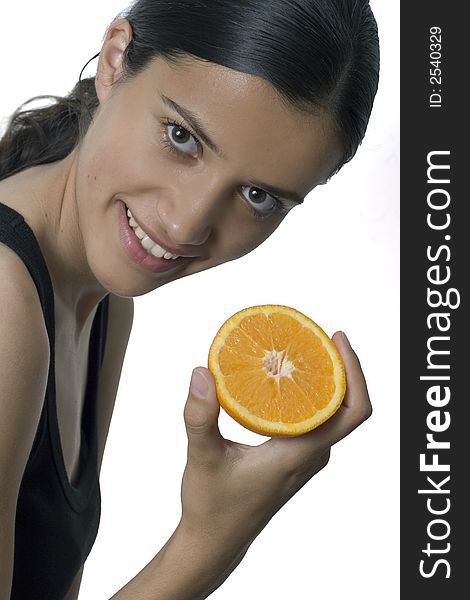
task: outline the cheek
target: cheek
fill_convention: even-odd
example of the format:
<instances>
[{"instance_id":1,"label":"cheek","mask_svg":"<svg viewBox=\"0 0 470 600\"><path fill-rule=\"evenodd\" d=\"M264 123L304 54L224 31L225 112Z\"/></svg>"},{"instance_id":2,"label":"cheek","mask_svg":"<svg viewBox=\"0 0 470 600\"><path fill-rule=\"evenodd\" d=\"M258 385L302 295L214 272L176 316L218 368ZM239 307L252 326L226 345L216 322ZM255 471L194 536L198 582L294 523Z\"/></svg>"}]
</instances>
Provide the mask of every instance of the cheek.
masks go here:
<instances>
[{"instance_id":1,"label":"cheek","mask_svg":"<svg viewBox=\"0 0 470 600\"><path fill-rule=\"evenodd\" d=\"M161 150L158 146L159 141L155 131L155 125L152 126L144 116L137 119L133 117L117 116L113 119L107 117L97 121L96 126L90 129L84 141L82 150L84 157L80 174L82 181L93 187L93 192L98 194L105 193L109 195L141 192L149 190L155 190L155 184L164 185L169 173Z\"/></svg>"}]
</instances>

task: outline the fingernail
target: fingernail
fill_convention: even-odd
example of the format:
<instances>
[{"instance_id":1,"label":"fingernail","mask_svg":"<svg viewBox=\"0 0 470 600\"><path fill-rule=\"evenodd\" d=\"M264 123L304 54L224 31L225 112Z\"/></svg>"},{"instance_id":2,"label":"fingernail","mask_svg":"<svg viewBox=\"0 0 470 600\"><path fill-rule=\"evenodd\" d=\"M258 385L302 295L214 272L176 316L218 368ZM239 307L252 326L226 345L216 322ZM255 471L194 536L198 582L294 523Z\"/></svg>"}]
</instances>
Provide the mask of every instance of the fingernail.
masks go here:
<instances>
[{"instance_id":1,"label":"fingernail","mask_svg":"<svg viewBox=\"0 0 470 600\"><path fill-rule=\"evenodd\" d=\"M209 384L205 376L202 371L197 368L193 370L190 386L190 390L192 394L202 399L206 398L209 386Z\"/></svg>"},{"instance_id":2,"label":"fingernail","mask_svg":"<svg viewBox=\"0 0 470 600\"><path fill-rule=\"evenodd\" d=\"M351 348L351 345L348 338L344 332L341 332L344 339L348 346Z\"/></svg>"}]
</instances>

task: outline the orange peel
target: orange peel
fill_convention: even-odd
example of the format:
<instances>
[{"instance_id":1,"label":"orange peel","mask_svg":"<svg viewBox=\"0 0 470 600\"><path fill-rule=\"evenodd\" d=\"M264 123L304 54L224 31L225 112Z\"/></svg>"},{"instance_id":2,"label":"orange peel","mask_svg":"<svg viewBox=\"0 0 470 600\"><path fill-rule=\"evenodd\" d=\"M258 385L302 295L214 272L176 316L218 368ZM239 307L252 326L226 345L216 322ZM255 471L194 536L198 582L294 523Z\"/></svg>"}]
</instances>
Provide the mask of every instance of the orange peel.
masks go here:
<instances>
[{"instance_id":1,"label":"orange peel","mask_svg":"<svg viewBox=\"0 0 470 600\"><path fill-rule=\"evenodd\" d=\"M250 430L263 435L299 435L312 430L328 419L338 410L346 391L346 380L344 364L334 343L318 324L298 310L284 305L265 304L246 308L235 313L220 327L210 347L208 359L208 368L214 376L218 400L223 409L240 424Z\"/></svg>"}]
</instances>

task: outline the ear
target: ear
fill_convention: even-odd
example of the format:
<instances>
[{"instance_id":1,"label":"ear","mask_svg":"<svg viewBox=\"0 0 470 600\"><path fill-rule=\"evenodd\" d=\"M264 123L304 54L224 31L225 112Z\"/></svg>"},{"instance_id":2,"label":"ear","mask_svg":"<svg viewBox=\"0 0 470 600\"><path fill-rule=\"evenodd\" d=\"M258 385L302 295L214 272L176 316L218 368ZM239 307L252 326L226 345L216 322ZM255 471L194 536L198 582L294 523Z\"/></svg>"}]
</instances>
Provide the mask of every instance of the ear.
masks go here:
<instances>
[{"instance_id":1,"label":"ear","mask_svg":"<svg viewBox=\"0 0 470 600\"><path fill-rule=\"evenodd\" d=\"M119 19L112 22L107 31L100 54L95 81L95 87L100 104L104 102L111 92L111 86L119 77L122 71L122 62L124 53L133 36L132 28L129 22L125 19Z\"/></svg>"}]
</instances>

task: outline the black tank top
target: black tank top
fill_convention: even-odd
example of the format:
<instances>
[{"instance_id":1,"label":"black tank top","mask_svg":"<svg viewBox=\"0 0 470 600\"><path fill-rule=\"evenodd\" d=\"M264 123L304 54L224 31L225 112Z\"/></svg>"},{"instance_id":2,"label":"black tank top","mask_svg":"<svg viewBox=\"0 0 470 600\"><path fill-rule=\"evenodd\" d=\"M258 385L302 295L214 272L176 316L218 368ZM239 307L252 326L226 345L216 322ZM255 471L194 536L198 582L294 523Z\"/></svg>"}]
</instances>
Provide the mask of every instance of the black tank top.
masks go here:
<instances>
[{"instance_id":1,"label":"black tank top","mask_svg":"<svg viewBox=\"0 0 470 600\"><path fill-rule=\"evenodd\" d=\"M65 467L59 433L56 406L54 343L55 339L53 290L49 272L35 235L21 214L0 202L0 242L11 248L22 260L28 269L38 291L50 342L50 360L47 387L39 424L20 487L16 513L14 567L11 600L63 600L79 570L89 554L97 535L101 512L101 501L97 462L98 456L96 401L99 371L103 358L106 333L109 294L100 302L92 325L89 350L87 386L81 426L81 443L79 465L79 480L76 488L70 484Z\"/></svg>"}]
</instances>

